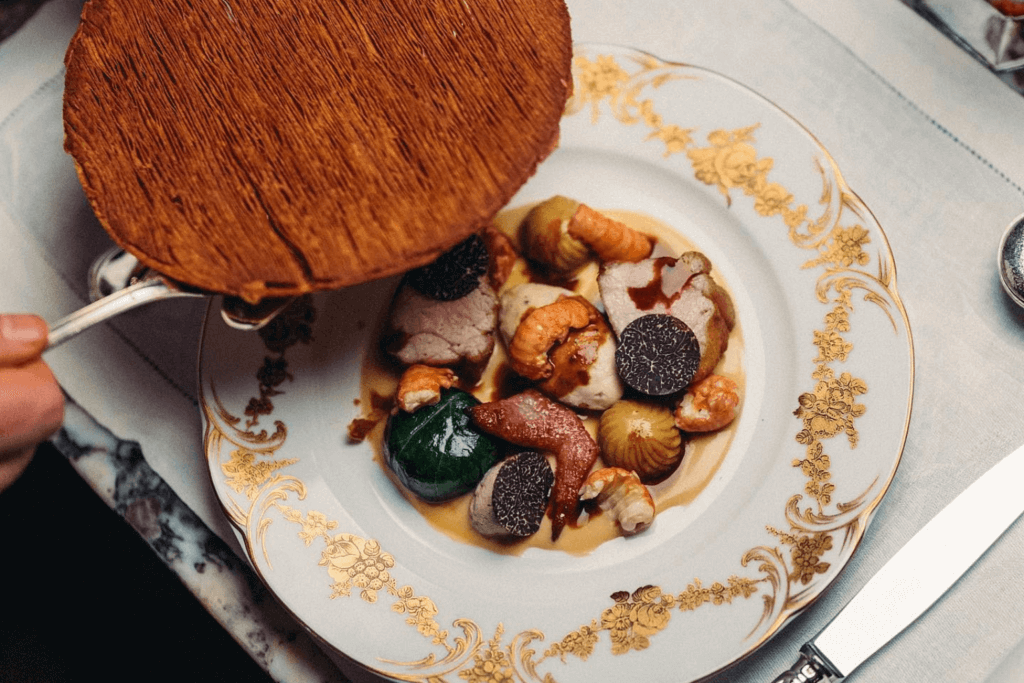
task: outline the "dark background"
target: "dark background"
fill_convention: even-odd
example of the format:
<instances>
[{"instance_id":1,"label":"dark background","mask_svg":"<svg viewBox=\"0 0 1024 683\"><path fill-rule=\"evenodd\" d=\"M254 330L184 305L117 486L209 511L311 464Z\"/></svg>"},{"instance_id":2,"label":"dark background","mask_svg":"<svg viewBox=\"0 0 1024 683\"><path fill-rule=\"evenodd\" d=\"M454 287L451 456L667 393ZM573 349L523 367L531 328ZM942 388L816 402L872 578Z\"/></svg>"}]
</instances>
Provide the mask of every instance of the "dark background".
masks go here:
<instances>
[{"instance_id":1,"label":"dark background","mask_svg":"<svg viewBox=\"0 0 1024 683\"><path fill-rule=\"evenodd\" d=\"M269 677L210 615L133 528L99 498L53 445L44 443L24 475L0 496L0 682L73 681L269 681Z\"/></svg>"}]
</instances>

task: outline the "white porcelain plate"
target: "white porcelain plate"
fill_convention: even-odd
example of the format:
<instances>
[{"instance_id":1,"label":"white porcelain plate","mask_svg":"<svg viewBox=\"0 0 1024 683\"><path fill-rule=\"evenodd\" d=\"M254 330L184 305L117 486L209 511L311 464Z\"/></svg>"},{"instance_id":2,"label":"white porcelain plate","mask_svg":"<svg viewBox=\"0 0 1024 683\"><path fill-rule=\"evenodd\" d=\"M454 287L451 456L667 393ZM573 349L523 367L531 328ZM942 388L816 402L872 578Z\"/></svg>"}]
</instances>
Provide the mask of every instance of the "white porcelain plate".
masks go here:
<instances>
[{"instance_id":1,"label":"white porcelain plate","mask_svg":"<svg viewBox=\"0 0 1024 683\"><path fill-rule=\"evenodd\" d=\"M892 254L876 220L843 181L830 155L802 126L773 105L727 78L699 68L666 63L640 52L605 46L581 46L574 60L575 93L563 120L561 144L509 205L523 205L560 192L597 207L642 212L674 227L707 254L733 293L743 336L744 404L730 449L712 479L691 504L662 511L648 532L607 542L585 556L541 550L510 556L456 541L429 524L403 497L375 460L369 443L349 444L347 426L366 406L357 406L364 355L395 285L394 279L315 296L277 321L275 337L230 331L211 308L202 343L201 390L209 467L217 493L259 576L293 614L324 642L381 675L412 681L580 681L603 680L690 681L722 669L757 648L830 585L858 545L900 461L912 402L913 354L906 314L897 294Z\"/></svg>"}]
</instances>

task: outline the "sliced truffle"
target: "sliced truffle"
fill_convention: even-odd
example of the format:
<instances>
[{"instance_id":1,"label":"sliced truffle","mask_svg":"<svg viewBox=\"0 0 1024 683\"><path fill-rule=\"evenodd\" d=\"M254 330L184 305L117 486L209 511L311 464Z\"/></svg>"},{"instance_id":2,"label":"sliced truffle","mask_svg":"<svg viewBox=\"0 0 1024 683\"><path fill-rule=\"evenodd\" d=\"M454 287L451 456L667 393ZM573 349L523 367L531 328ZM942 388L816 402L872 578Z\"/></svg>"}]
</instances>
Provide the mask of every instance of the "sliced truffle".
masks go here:
<instances>
[{"instance_id":1,"label":"sliced truffle","mask_svg":"<svg viewBox=\"0 0 1024 683\"><path fill-rule=\"evenodd\" d=\"M536 390L530 389L514 396L474 406L468 409L474 424L486 432L513 444L553 453L556 460L555 482L552 494L552 540L557 540L565 524L575 524L578 517L578 490L600 454L599 448L578 415L569 408L545 397Z\"/></svg>"},{"instance_id":2,"label":"sliced truffle","mask_svg":"<svg viewBox=\"0 0 1024 683\"><path fill-rule=\"evenodd\" d=\"M525 452L510 457L491 468L478 485L474 493L469 510L471 524L481 535L498 538L530 536L538 530L544 515L554 480L553 470L545 457L537 452Z\"/></svg>"},{"instance_id":3,"label":"sliced truffle","mask_svg":"<svg viewBox=\"0 0 1024 683\"><path fill-rule=\"evenodd\" d=\"M623 329L615 356L619 375L626 384L638 391L651 396L663 396L683 390L691 383L700 362L700 349L696 336L682 320L670 315L650 314L636 319Z\"/></svg>"},{"instance_id":4,"label":"sliced truffle","mask_svg":"<svg viewBox=\"0 0 1024 683\"><path fill-rule=\"evenodd\" d=\"M481 236L474 234L445 253L431 263L410 271L406 276L408 284L425 296L440 301L454 301L467 295L479 286L481 279L488 271L490 261L487 249Z\"/></svg>"},{"instance_id":5,"label":"sliced truffle","mask_svg":"<svg viewBox=\"0 0 1024 683\"><path fill-rule=\"evenodd\" d=\"M684 321L696 336L701 349L701 363L693 381L698 381L710 374L718 363L727 346L729 334L735 323L735 313L731 297L711 276L712 264L701 252L690 251L683 254L677 259L667 257L646 259L637 263L620 263L608 264L603 268L598 281L608 319L614 331L620 335L627 325L640 316L657 313L672 315Z\"/></svg>"}]
</instances>

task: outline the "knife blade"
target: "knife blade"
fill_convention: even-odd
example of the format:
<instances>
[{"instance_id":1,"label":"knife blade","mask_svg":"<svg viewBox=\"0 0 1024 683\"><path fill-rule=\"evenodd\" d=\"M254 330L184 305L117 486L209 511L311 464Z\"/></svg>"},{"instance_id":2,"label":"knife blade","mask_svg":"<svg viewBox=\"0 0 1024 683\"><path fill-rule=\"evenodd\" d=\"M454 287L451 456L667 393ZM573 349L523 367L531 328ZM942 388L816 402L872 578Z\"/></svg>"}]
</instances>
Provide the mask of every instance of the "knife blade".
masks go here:
<instances>
[{"instance_id":1,"label":"knife blade","mask_svg":"<svg viewBox=\"0 0 1024 683\"><path fill-rule=\"evenodd\" d=\"M1024 476L1024 446L1020 446L997 463L955 498L910 539L825 627L802 647L796 664L772 683L814 683L839 681L847 676L936 602L1024 512L1024 497L1019 489Z\"/></svg>"}]
</instances>

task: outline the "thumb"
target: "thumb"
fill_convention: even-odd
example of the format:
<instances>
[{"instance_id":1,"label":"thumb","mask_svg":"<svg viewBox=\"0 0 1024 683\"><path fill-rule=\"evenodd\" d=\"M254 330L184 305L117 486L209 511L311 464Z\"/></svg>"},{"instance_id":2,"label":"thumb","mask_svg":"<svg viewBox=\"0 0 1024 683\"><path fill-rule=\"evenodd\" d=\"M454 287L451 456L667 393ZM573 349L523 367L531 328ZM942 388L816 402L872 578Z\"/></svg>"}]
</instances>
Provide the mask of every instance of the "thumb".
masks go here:
<instances>
[{"instance_id":1,"label":"thumb","mask_svg":"<svg viewBox=\"0 0 1024 683\"><path fill-rule=\"evenodd\" d=\"M20 365L39 356L46 346L48 333L48 326L42 319L35 315L23 314L0 314L0 367Z\"/></svg>"}]
</instances>

